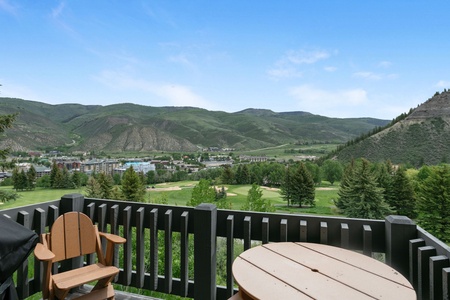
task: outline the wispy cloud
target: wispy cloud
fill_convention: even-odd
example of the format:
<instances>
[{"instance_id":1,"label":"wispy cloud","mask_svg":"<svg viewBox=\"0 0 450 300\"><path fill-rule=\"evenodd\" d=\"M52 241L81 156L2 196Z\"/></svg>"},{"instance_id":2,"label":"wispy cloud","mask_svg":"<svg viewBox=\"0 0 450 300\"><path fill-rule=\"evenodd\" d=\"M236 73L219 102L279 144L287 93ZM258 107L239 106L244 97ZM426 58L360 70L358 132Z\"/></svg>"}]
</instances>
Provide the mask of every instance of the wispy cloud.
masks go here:
<instances>
[{"instance_id":1,"label":"wispy cloud","mask_svg":"<svg viewBox=\"0 0 450 300\"><path fill-rule=\"evenodd\" d=\"M393 64L389 61L382 61L378 63L378 67L381 68L388 68Z\"/></svg>"},{"instance_id":2,"label":"wispy cloud","mask_svg":"<svg viewBox=\"0 0 450 300\"><path fill-rule=\"evenodd\" d=\"M382 78L383 77L379 74L378 74L371 72L366 71L362 72L357 72L353 74L354 77L366 79L375 80L381 80Z\"/></svg>"},{"instance_id":3,"label":"wispy cloud","mask_svg":"<svg viewBox=\"0 0 450 300\"><path fill-rule=\"evenodd\" d=\"M441 88L450 88L450 81L442 80L441 80L437 82L435 86Z\"/></svg>"},{"instance_id":4,"label":"wispy cloud","mask_svg":"<svg viewBox=\"0 0 450 300\"><path fill-rule=\"evenodd\" d=\"M399 77L398 74L393 74L395 73L388 74L376 73L368 71L360 71L362 72L357 72L353 73L353 77L358 78L360 78L370 80L380 80L387 79L391 80L396 79Z\"/></svg>"},{"instance_id":5,"label":"wispy cloud","mask_svg":"<svg viewBox=\"0 0 450 300\"><path fill-rule=\"evenodd\" d=\"M328 67L324 67L324 70L328 72L333 72L337 71L337 67L331 66L326 66Z\"/></svg>"},{"instance_id":6,"label":"wispy cloud","mask_svg":"<svg viewBox=\"0 0 450 300\"><path fill-rule=\"evenodd\" d=\"M298 69L303 65L309 65L314 64L322 60L328 59L331 55L328 51L322 50L312 50L310 51L302 49L300 50L289 50L276 62L272 68L267 71L267 74L273 78L277 79L295 77L299 77L303 75L302 71Z\"/></svg>"},{"instance_id":7,"label":"wispy cloud","mask_svg":"<svg viewBox=\"0 0 450 300\"><path fill-rule=\"evenodd\" d=\"M361 106L366 105L369 101L367 93L364 89L358 89L337 90L333 91L321 89L310 85L302 85L290 89L289 94L297 100L299 108L302 110L328 116L351 116L351 109Z\"/></svg>"},{"instance_id":8,"label":"wispy cloud","mask_svg":"<svg viewBox=\"0 0 450 300\"><path fill-rule=\"evenodd\" d=\"M65 2L60 2L57 7L53 8L51 11L51 16L54 18L59 18L62 14L65 7Z\"/></svg>"},{"instance_id":9,"label":"wispy cloud","mask_svg":"<svg viewBox=\"0 0 450 300\"><path fill-rule=\"evenodd\" d=\"M286 53L286 54L282 59L282 61L286 61L297 65L302 64L312 64L330 57L330 54L326 51L321 50L311 51L300 50L298 51L291 50Z\"/></svg>"},{"instance_id":10,"label":"wispy cloud","mask_svg":"<svg viewBox=\"0 0 450 300\"><path fill-rule=\"evenodd\" d=\"M190 87L178 84L170 83L159 83L133 77L128 75L129 74L114 71L104 70L99 75L93 76L93 79L113 89L119 89L139 91L151 94L159 97L170 106L188 106L199 107L207 109L215 109L215 106L211 103L195 93Z\"/></svg>"},{"instance_id":11,"label":"wispy cloud","mask_svg":"<svg viewBox=\"0 0 450 300\"><path fill-rule=\"evenodd\" d=\"M0 0L0 10L7 12L9 14L14 15L12 16L17 16L18 11L18 7L12 4L7 0Z\"/></svg>"}]
</instances>

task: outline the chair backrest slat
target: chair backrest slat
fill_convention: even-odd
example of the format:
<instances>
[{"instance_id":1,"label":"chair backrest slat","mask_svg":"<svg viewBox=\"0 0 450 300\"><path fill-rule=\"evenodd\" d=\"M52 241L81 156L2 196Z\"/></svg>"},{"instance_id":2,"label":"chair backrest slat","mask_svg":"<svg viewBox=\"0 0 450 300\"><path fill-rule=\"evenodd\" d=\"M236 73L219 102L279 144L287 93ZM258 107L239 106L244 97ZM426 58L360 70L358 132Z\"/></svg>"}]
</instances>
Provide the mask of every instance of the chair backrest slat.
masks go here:
<instances>
[{"instance_id":1,"label":"chair backrest slat","mask_svg":"<svg viewBox=\"0 0 450 300\"><path fill-rule=\"evenodd\" d=\"M55 262L80 256L82 255L89 254L96 252L96 232L93 223L86 215L75 212L69 212L59 217L54 223L51 229L51 234L50 249L56 255L52 262Z\"/></svg>"}]
</instances>

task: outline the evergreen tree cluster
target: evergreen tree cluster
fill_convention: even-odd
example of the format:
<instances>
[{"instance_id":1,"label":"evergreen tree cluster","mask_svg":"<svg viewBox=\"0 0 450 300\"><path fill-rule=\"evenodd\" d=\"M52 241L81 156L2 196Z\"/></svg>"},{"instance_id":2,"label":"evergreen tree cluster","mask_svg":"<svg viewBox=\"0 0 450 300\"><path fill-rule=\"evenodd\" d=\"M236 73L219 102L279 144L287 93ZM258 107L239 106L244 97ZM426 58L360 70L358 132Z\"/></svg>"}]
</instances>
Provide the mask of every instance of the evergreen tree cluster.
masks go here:
<instances>
[{"instance_id":1,"label":"evergreen tree cluster","mask_svg":"<svg viewBox=\"0 0 450 300\"><path fill-rule=\"evenodd\" d=\"M32 190L35 188L37 175L36 170L32 165L28 170L26 173L23 169L20 172L18 168L13 169L12 178L13 186L16 191Z\"/></svg>"},{"instance_id":2,"label":"evergreen tree cluster","mask_svg":"<svg viewBox=\"0 0 450 300\"><path fill-rule=\"evenodd\" d=\"M301 164L288 166L285 170L285 175L282 184L280 188L280 193L285 201L287 201L288 206L295 205L301 207L305 205L313 207L315 206L315 184L313 178L304 163L299 163Z\"/></svg>"},{"instance_id":3,"label":"evergreen tree cluster","mask_svg":"<svg viewBox=\"0 0 450 300\"><path fill-rule=\"evenodd\" d=\"M58 165L54 162L51 169L49 179L49 187L59 189L65 189L78 188L82 186L81 178L83 175L78 171L74 171L73 173L69 173L68 169L64 166L62 169L58 167Z\"/></svg>"}]
</instances>

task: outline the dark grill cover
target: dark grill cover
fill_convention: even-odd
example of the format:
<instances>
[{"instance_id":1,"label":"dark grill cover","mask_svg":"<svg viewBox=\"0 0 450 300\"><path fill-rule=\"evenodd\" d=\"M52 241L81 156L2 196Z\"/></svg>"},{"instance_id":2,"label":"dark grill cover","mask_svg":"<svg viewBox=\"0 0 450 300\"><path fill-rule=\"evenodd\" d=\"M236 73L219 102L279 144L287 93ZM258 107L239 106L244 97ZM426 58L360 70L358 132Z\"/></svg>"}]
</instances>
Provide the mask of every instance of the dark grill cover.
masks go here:
<instances>
[{"instance_id":1,"label":"dark grill cover","mask_svg":"<svg viewBox=\"0 0 450 300\"><path fill-rule=\"evenodd\" d=\"M34 232L19 224L1 215L0 216L0 284L13 274L26 259L34 248L38 241L38 235Z\"/></svg>"}]
</instances>

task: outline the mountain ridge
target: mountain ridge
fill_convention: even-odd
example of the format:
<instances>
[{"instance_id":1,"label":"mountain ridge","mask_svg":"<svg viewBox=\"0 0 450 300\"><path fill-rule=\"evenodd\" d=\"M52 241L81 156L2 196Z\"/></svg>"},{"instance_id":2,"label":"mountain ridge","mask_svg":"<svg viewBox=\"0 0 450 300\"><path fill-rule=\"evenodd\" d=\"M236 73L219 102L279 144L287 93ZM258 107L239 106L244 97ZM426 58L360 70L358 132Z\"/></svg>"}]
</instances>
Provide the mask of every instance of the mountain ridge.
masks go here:
<instances>
[{"instance_id":1,"label":"mountain ridge","mask_svg":"<svg viewBox=\"0 0 450 300\"><path fill-rule=\"evenodd\" d=\"M349 143L334 154L337 159L344 161L348 161L354 158L364 157L372 161L382 161L388 159L397 164L410 164L414 166L420 166L424 164L434 165L443 162L448 162L450 150L450 91L445 90L441 93L437 93L431 98L414 109L411 109L409 113L404 115L396 122L384 129L354 143Z\"/></svg>"},{"instance_id":2,"label":"mountain ridge","mask_svg":"<svg viewBox=\"0 0 450 300\"><path fill-rule=\"evenodd\" d=\"M347 119L331 118L300 111L294 112L274 112L270 110L250 108L234 113L219 111L209 111L205 109L193 107L156 107L127 103L122 103L103 106L99 105L84 105L72 103L53 105L35 101L11 98L0 98L0 114L20 113L12 128L8 130L0 143L0 147L8 146L14 151L22 151L39 150L62 147L72 150L96 150L118 152L135 151L139 152L150 151L195 151L200 148L213 146L240 149L256 149L290 143L294 144L307 142L334 143L342 143L376 127L385 125L390 121L371 118L351 118Z\"/></svg>"}]
</instances>

